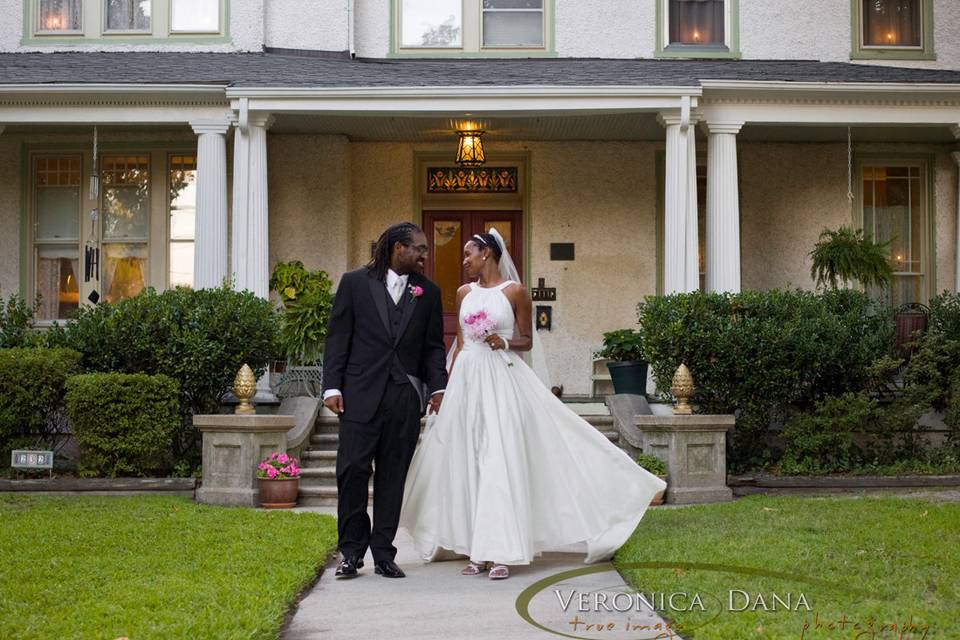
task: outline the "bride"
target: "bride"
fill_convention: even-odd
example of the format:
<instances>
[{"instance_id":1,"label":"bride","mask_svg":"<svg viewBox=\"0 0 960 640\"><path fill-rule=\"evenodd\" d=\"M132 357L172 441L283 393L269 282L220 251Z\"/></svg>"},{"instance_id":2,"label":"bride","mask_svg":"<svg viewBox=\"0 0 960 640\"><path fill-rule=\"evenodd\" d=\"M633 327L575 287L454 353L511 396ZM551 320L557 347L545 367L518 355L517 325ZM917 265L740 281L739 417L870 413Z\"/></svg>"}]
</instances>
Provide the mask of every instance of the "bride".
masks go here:
<instances>
[{"instance_id":1,"label":"bride","mask_svg":"<svg viewBox=\"0 0 960 640\"><path fill-rule=\"evenodd\" d=\"M495 230L475 236L465 244L463 263L471 282L457 290L459 327L443 404L415 453L406 478L400 525L412 534L416 548L425 560L434 560L445 550L469 556L463 575L477 575L488 569L490 579L508 578L510 565L527 565L544 551L575 544L586 552L585 563L607 560L631 536L655 493L665 488L665 482L640 467L625 453L553 395L547 384L531 313L531 299L521 282L501 236ZM527 352L535 367L528 366L519 352Z\"/></svg>"}]
</instances>

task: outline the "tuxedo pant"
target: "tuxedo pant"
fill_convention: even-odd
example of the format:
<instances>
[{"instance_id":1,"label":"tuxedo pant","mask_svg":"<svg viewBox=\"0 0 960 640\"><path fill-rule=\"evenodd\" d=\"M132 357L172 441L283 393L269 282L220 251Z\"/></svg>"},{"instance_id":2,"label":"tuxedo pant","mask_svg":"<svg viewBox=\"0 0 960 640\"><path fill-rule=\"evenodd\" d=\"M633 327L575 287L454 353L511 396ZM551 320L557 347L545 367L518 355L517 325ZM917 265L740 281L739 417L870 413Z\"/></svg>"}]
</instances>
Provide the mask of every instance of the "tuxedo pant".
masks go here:
<instances>
[{"instance_id":1,"label":"tuxedo pant","mask_svg":"<svg viewBox=\"0 0 960 640\"><path fill-rule=\"evenodd\" d=\"M336 469L338 493L338 547L343 556L363 558L369 547L375 561L394 560L397 550L393 544L399 521L406 475L416 447L420 431L421 408L420 399L414 387L408 383L400 384L390 379L374 416L370 422L340 421ZM372 529L367 509L369 479L372 472L374 476L374 501Z\"/></svg>"}]
</instances>

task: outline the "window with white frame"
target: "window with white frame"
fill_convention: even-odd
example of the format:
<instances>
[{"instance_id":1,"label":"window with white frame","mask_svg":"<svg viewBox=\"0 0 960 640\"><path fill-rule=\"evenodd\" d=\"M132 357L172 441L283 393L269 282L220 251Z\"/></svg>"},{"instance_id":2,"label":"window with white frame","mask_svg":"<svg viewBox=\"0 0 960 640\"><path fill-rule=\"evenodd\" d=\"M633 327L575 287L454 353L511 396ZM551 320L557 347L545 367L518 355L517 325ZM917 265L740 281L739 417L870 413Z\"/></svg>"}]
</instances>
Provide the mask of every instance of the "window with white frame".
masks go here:
<instances>
[{"instance_id":1,"label":"window with white frame","mask_svg":"<svg viewBox=\"0 0 960 640\"><path fill-rule=\"evenodd\" d=\"M400 53L422 54L432 50L448 53L474 53L516 50L520 51L541 50L546 51L550 45L547 27L553 0L393 0L395 4L395 50Z\"/></svg>"},{"instance_id":2,"label":"window with white frame","mask_svg":"<svg viewBox=\"0 0 960 640\"><path fill-rule=\"evenodd\" d=\"M888 292L873 292L895 307L905 303L926 302L928 255L928 204L926 165L921 162L864 164L862 168L862 218L865 234L878 243L889 243L889 259L895 275Z\"/></svg>"},{"instance_id":3,"label":"window with white frame","mask_svg":"<svg viewBox=\"0 0 960 640\"><path fill-rule=\"evenodd\" d=\"M196 216L196 186L197 170L196 155L172 154L168 159L169 238L168 261L168 283L171 287L176 286L192 287L194 282L194 259Z\"/></svg>"},{"instance_id":4,"label":"window with white frame","mask_svg":"<svg viewBox=\"0 0 960 640\"><path fill-rule=\"evenodd\" d=\"M36 316L38 320L52 320L66 318L79 306L79 274L82 159L80 155L42 155L33 159L33 268L36 293L41 300Z\"/></svg>"},{"instance_id":5,"label":"window with white frame","mask_svg":"<svg viewBox=\"0 0 960 640\"><path fill-rule=\"evenodd\" d=\"M737 18L740 0L656 0L659 19L657 30L657 55L664 57L696 56L701 57L722 57L729 58L739 56L739 28Z\"/></svg>"},{"instance_id":6,"label":"window with white frame","mask_svg":"<svg viewBox=\"0 0 960 640\"><path fill-rule=\"evenodd\" d=\"M36 318L41 321L65 320L92 295L102 301L115 302L134 296L147 287L192 286L195 230L197 165L195 151L156 150L102 153L98 159L100 182L98 198L91 198L89 173L94 164L89 151L29 154L30 206L29 241L32 251L27 280L42 300ZM96 219L87 214L96 207L100 211Z\"/></svg>"},{"instance_id":7,"label":"window with white frame","mask_svg":"<svg viewBox=\"0 0 960 640\"><path fill-rule=\"evenodd\" d=\"M206 40L224 35L227 31L225 23L227 3L231 0L29 0L30 19L25 22L26 31L24 37L38 43L49 42L80 42L91 39L110 41L138 42L144 39L195 39Z\"/></svg>"}]
</instances>

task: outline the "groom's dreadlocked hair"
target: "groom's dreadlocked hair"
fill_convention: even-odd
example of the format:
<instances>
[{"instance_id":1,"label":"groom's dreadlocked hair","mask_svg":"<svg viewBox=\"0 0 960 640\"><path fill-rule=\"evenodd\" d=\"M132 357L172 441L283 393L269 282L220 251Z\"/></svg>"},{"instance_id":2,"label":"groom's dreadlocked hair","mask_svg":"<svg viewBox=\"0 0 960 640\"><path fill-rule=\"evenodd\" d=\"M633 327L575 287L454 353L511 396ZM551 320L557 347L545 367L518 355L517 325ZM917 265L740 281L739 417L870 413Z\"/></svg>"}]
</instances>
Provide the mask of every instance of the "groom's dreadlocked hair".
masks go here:
<instances>
[{"instance_id":1,"label":"groom's dreadlocked hair","mask_svg":"<svg viewBox=\"0 0 960 640\"><path fill-rule=\"evenodd\" d=\"M405 245L410 243L413 235L422 230L416 225L409 222L402 222L394 225L385 230L378 239L372 258L366 266L373 271L378 280L386 283L386 275L390 266L392 250L395 243L399 242Z\"/></svg>"}]
</instances>

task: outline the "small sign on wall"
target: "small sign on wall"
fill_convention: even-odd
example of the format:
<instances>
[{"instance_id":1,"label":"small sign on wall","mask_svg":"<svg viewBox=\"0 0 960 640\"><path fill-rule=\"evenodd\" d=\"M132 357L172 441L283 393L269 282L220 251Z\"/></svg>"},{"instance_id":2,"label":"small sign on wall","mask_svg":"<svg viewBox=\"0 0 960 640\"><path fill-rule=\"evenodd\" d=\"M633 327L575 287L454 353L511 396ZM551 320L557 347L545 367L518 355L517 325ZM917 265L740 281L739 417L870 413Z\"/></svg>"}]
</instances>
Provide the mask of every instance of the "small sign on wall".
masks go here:
<instances>
[{"instance_id":1,"label":"small sign on wall","mask_svg":"<svg viewBox=\"0 0 960 640\"><path fill-rule=\"evenodd\" d=\"M11 458L11 465L13 468L33 470L40 469L52 469L53 465L53 451L13 450Z\"/></svg>"}]
</instances>

